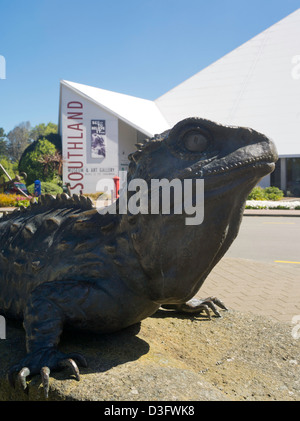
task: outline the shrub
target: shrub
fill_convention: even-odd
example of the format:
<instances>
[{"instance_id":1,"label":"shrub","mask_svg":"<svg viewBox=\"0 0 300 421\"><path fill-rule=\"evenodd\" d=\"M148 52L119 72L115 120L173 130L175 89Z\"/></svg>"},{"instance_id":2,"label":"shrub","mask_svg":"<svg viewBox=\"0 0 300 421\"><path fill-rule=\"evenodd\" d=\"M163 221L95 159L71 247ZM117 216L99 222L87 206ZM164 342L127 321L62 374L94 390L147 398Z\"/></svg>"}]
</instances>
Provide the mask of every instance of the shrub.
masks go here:
<instances>
[{"instance_id":1,"label":"shrub","mask_svg":"<svg viewBox=\"0 0 300 421\"><path fill-rule=\"evenodd\" d=\"M266 200L264 194L264 189L258 186L256 187L254 187L252 191L250 193L248 197L248 200Z\"/></svg>"},{"instance_id":2,"label":"shrub","mask_svg":"<svg viewBox=\"0 0 300 421\"><path fill-rule=\"evenodd\" d=\"M272 201L280 200L284 195L283 191L276 187L272 186L271 187L267 187L264 189L264 193L267 200L274 200Z\"/></svg>"},{"instance_id":3,"label":"shrub","mask_svg":"<svg viewBox=\"0 0 300 421\"><path fill-rule=\"evenodd\" d=\"M273 186L264 188L264 189L258 186L255 186L251 192L248 197L248 200L267 200L276 201L281 199L284 195L283 191L278 188Z\"/></svg>"},{"instance_id":4,"label":"shrub","mask_svg":"<svg viewBox=\"0 0 300 421\"><path fill-rule=\"evenodd\" d=\"M50 194L55 195L59 193L62 193L63 191L62 187L61 187L54 183L48 182L41 182L41 190L42 194ZM34 195L34 184L31 184L31 185L27 187L28 191L31 195Z\"/></svg>"},{"instance_id":5,"label":"shrub","mask_svg":"<svg viewBox=\"0 0 300 421\"><path fill-rule=\"evenodd\" d=\"M53 163L49 162L47 166L40 161L43 157L48 156L55 156L56 148L53 143L52 143L46 139L39 139L28 147L24 152L20 160L19 165L19 171L27 173L27 180L28 184L32 184L37 179L47 182L51 182L57 174Z\"/></svg>"}]
</instances>

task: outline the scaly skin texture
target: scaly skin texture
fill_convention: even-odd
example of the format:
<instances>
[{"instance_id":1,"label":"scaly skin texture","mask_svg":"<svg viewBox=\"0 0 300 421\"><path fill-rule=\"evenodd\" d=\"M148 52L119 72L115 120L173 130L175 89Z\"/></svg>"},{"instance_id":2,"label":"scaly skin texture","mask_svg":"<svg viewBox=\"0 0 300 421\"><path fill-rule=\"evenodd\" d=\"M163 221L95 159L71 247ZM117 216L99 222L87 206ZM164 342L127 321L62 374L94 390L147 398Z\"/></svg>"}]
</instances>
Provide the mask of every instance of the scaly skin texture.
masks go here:
<instances>
[{"instance_id":1,"label":"scaly skin texture","mask_svg":"<svg viewBox=\"0 0 300 421\"><path fill-rule=\"evenodd\" d=\"M226 252L238 232L247 196L260 179L273 170L277 155L274 144L263 135L248 128L225 127L204 119L189 118L180 122L171 130L137 145L138 150L129 156L130 162L128 180L143 179L150 185L152 179L204 179L205 186L204 205L204 221L198 225L186 225L186 214L174 214L171 203L171 214L112 214L100 215L89 200L82 197L61 195L56 198L45 196L28 210L18 211L0 220L0 313L8 318L23 319L26 333L27 356L10 370L10 379L16 371L21 382L26 388L26 375L41 372L46 395L48 391L49 371L68 364L79 380L79 372L75 362L86 365L83 356L62 354L57 348L63 328L68 326L100 332L112 332L133 324L153 314L160 306L195 313L204 310L209 314L209 308L219 315L215 305L226 308L218 299L195 300L191 299L198 291L208 274ZM128 191L128 200L135 193Z\"/></svg>"}]
</instances>

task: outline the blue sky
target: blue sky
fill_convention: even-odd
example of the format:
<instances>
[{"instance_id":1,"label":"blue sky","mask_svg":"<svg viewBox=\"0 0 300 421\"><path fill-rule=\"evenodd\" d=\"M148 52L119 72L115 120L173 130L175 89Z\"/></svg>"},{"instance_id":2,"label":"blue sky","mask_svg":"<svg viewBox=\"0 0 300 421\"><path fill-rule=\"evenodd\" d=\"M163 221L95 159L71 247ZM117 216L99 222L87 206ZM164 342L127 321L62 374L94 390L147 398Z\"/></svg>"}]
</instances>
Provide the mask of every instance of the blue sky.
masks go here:
<instances>
[{"instance_id":1,"label":"blue sky","mask_svg":"<svg viewBox=\"0 0 300 421\"><path fill-rule=\"evenodd\" d=\"M109 0L0 0L0 54L6 59L6 79L0 79L0 124L7 132L23 121L30 121L31 125L58 121L59 81L64 79L152 100L158 97L299 8L299 0Z\"/></svg>"}]
</instances>

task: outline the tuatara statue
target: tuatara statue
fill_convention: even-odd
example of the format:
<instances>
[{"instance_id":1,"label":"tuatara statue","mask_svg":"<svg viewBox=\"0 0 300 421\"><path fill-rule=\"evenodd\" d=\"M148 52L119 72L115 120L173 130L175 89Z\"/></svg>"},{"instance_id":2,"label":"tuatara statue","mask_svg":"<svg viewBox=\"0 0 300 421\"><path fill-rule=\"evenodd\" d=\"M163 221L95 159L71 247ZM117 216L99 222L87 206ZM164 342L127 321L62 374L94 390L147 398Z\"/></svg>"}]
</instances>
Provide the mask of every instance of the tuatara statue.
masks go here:
<instances>
[{"instance_id":1,"label":"tuatara statue","mask_svg":"<svg viewBox=\"0 0 300 421\"><path fill-rule=\"evenodd\" d=\"M274 169L277 155L274 144L265 136L251 129L225 126L200 118L187 118L177 124L169 131L137 145L138 150L129 156L128 180L142 179L149 183L153 179L205 179L204 221L197 225L186 225L186 214L177 214L171 210L169 214L115 213L100 214L89 199L75 195L42 196L38 203L0 219L0 313L8 318L22 319L26 334L27 355L10 370L9 377L13 383L15 372L25 389L26 376L41 373L44 389L48 393L50 371L69 365L79 380L78 365L86 365L85 358L79 354L64 354L57 348L64 326L99 332L113 332L138 322L154 313L161 307L194 313L211 310L218 316L217 306L226 309L225 305L214 296L201 301L193 298L209 273L225 253L237 235L247 196L260 179Z\"/></svg>"}]
</instances>

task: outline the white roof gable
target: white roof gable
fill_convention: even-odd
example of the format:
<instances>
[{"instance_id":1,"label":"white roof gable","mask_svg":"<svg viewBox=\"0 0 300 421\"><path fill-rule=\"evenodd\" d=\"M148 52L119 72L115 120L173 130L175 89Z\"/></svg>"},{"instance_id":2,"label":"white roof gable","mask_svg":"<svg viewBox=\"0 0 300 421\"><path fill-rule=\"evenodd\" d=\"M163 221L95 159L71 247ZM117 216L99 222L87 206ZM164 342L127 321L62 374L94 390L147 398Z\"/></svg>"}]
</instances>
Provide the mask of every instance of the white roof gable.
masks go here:
<instances>
[{"instance_id":1,"label":"white roof gable","mask_svg":"<svg viewBox=\"0 0 300 421\"><path fill-rule=\"evenodd\" d=\"M262 132L273 139L281 156L296 155L300 156L300 8L296 11L208 67L157 99L155 102L171 126L185 117L196 116L207 118L223 124L247 126Z\"/></svg>"},{"instance_id":2,"label":"white roof gable","mask_svg":"<svg viewBox=\"0 0 300 421\"><path fill-rule=\"evenodd\" d=\"M79 94L87 98L135 128L148 136L153 136L154 134L158 134L170 128L155 102L106 90L69 81L61 81L61 84L66 86L77 92Z\"/></svg>"}]
</instances>

